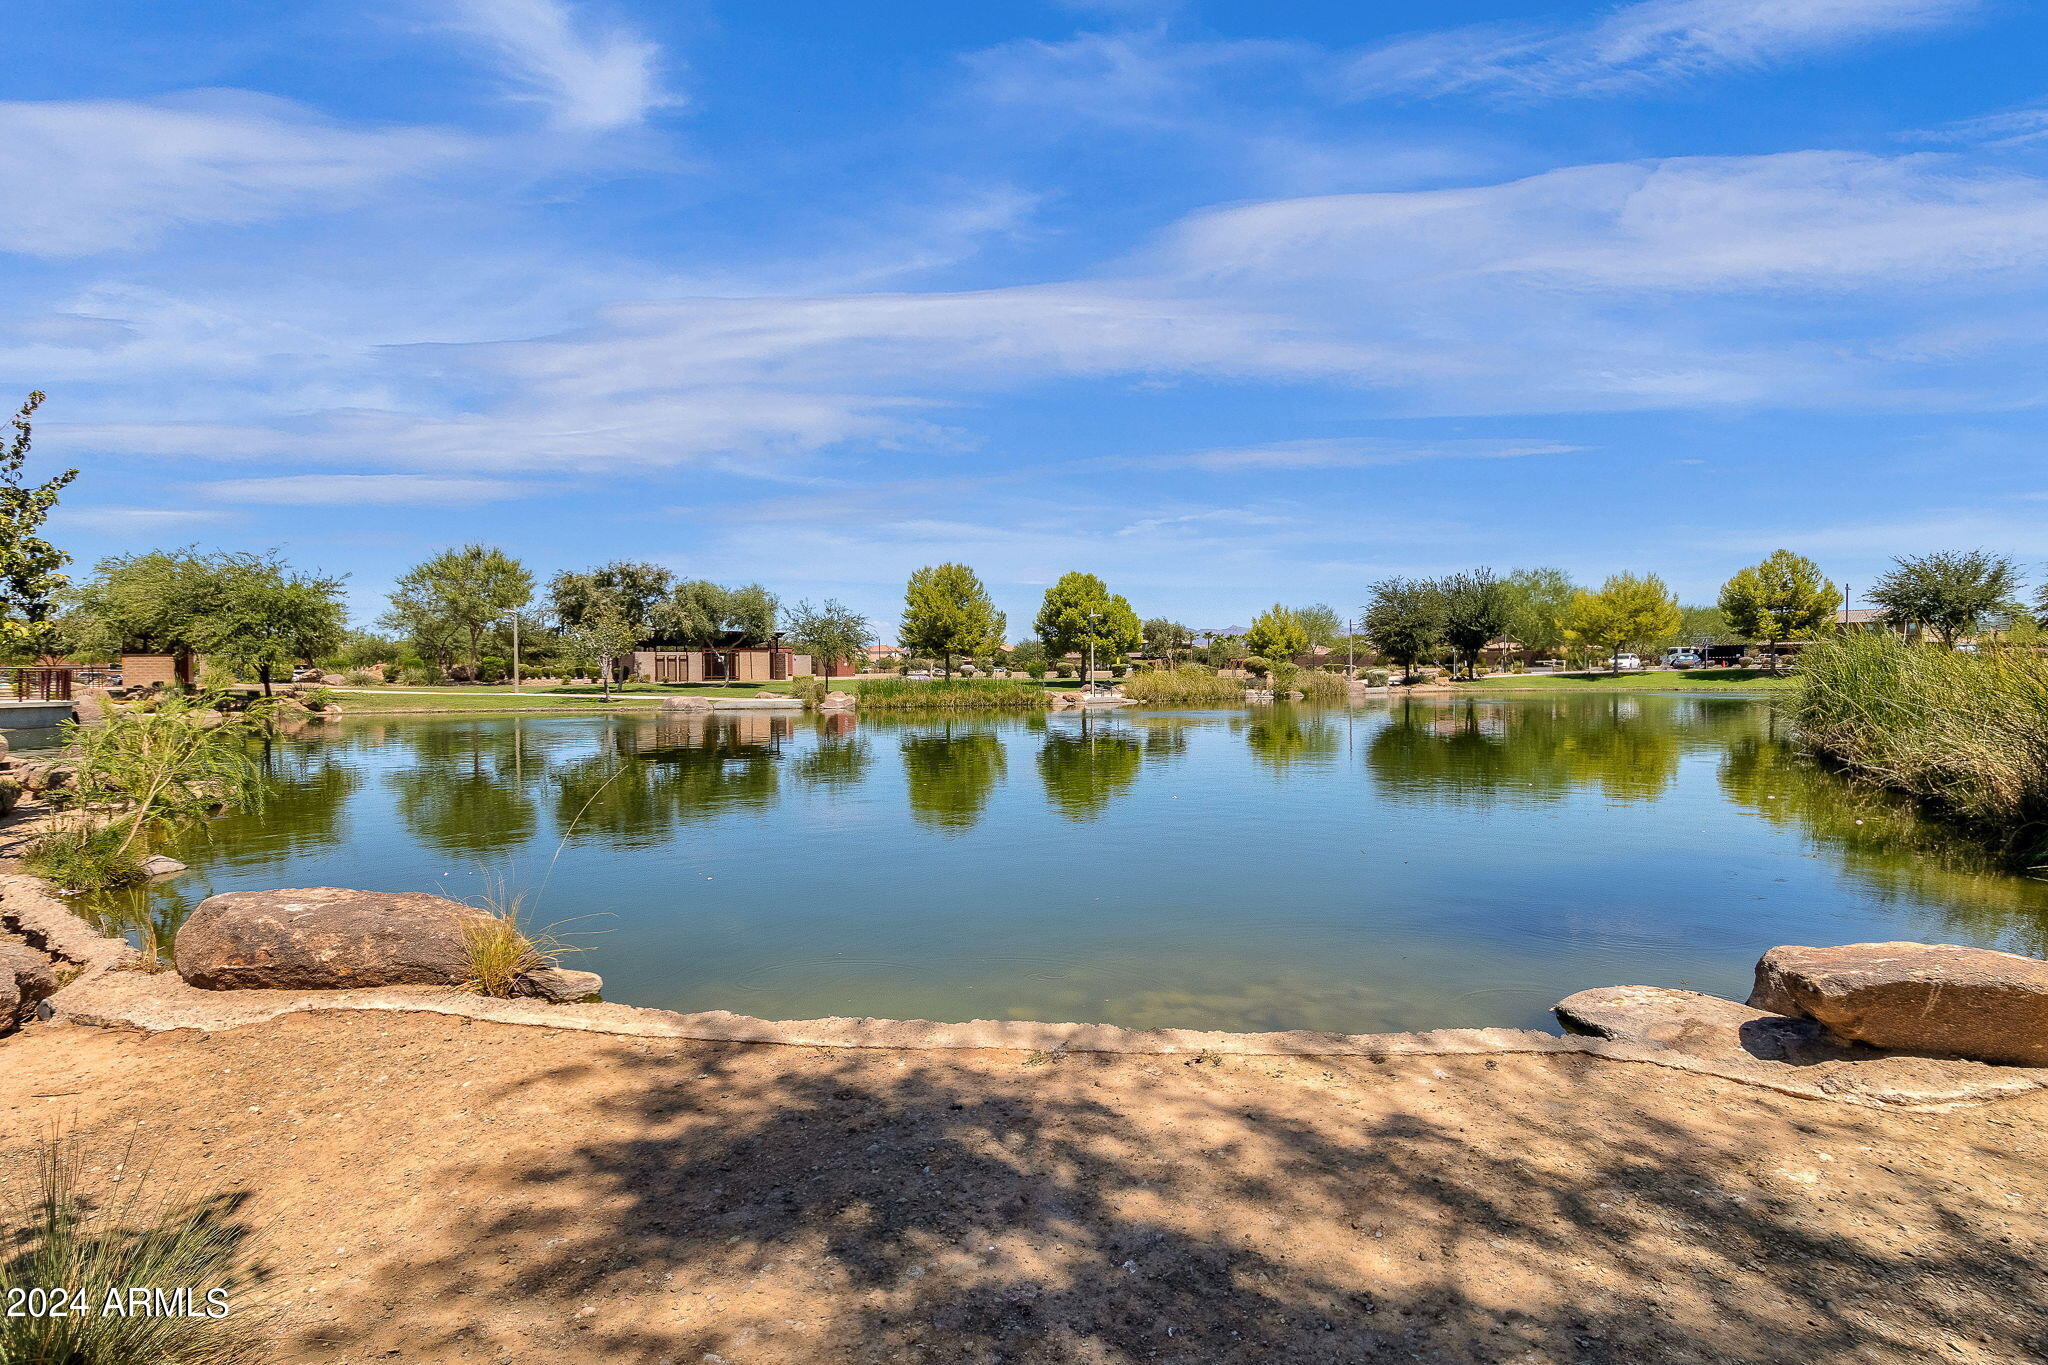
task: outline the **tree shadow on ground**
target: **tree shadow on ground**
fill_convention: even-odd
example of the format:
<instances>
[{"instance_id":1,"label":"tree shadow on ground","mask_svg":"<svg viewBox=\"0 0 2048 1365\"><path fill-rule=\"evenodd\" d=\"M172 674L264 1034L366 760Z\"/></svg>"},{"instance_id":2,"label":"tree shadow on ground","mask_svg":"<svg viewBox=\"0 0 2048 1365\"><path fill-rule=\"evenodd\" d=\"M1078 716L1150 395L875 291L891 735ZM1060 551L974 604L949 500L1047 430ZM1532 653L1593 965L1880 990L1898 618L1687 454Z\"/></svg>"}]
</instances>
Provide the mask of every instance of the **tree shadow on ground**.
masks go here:
<instances>
[{"instance_id":1,"label":"tree shadow on ground","mask_svg":"<svg viewBox=\"0 0 2048 1365\"><path fill-rule=\"evenodd\" d=\"M1647 1068L1569 1059L1390 1063L1368 1059L1006 1057L846 1051L792 1067L785 1049L706 1045L668 1050L625 1047L520 1087L604 1085L557 1158L491 1161L443 1176L479 1194L484 1208L451 1226L438 1259L381 1269L367 1293L399 1315L387 1322L348 1310L307 1342L334 1353L402 1339L407 1359L597 1359L640 1362L1286 1362L1879 1362L2040 1359L2048 1349L2048 1241L2024 1233L1998 1177L2024 1158L1980 1138L1945 1139L1974 1185L1899 1153L1916 1120L1704 1083L1694 1110L1638 1102L1664 1079Z\"/></svg>"}]
</instances>

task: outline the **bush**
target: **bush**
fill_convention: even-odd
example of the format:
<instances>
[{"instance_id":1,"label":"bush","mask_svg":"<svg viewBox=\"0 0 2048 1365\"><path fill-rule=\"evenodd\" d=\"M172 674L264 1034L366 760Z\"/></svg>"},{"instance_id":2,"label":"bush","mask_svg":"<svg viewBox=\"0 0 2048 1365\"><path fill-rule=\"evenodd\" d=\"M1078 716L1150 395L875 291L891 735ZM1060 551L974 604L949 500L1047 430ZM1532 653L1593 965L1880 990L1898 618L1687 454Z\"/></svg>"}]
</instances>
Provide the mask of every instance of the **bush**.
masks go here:
<instances>
[{"instance_id":1,"label":"bush","mask_svg":"<svg viewBox=\"0 0 2048 1365\"><path fill-rule=\"evenodd\" d=\"M78 1292L93 1311L45 1315L0 1316L0 1360L12 1365L237 1365L272 1358L267 1338L276 1312L242 1251L247 1232L232 1216L238 1201L225 1195L199 1197L178 1189L151 1172L146 1155L131 1144L95 1157L72 1138L43 1138L19 1169L6 1213L5 1261L0 1263L0 1301L11 1291L60 1288ZM185 1290L197 1311L130 1315L102 1311L108 1291L133 1286L170 1294ZM224 1297L228 1313L217 1318L203 1315ZM88 1178L88 1172L110 1171L112 1177Z\"/></svg>"},{"instance_id":2,"label":"bush","mask_svg":"<svg viewBox=\"0 0 2048 1365\"><path fill-rule=\"evenodd\" d=\"M399 681L402 685L419 686L429 686L440 685L446 681L441 671L433 665L425 663L418 663L405 666L400 670Z\"/></svg>"},{"instance_id":3,"label":"bush","mask_svg":"<svg viewBox=\"0 0 2048 1365\"><path fill-rule=\"evenodd\" d=\"M378 675L362 669L356 669L348 672L344 675L345 682L350 685L359 687L377 685L381 680Z\"/></svg>"},{"instance_id":4,"label":"bush","mask_svg":"<svg viewBox=\"0 0 2048 1365\"><path fill-rule=\"evenodd\" d=\"M964 679L921 681L889 679L860 682L856 692L861 710L911 710L1044 709L1048 702L1043 687L1015 679Z\"/></svg>"},{"instance_id":5,"label":"bush","mask_svg":"<svg viewBox=\"0 0 2048 1365\"><path fill-rule=\"evenodd\" d=\"M1164 705L1234 705L1243 703L1244 689L1239 681L1219 676L1212 671L1197 665L1184 664L1170 672L1160 671L1145 672L1128 680L1123 689L1125 696L1141 702Z\"/></svg>"},{"instance_id":6,"label":"bush","mask_svg":"<svg viewBox=\"0 0 2048 1365\"><path fill-rule=\"evenodd\" d=\"M1392 675L1389 670L1377 668L1368 668L1359 670L1359 678L1369 686L1376 687L1383 687L1389 685Z\"/></svg>"},{"instance_id":7,"label":"bush","mask_svg":"<svg viewBox=\"0 0 2048 1365\"><path fill-rule=\"evenodd\" d=\"M818 707L829 688L823 679L809 675L802 675L791 680L790 693L804 702L807 707Z\"/></svg>"},{"instance_id":8,"label":"bush","mask_svg":"<svg viewBox=\"0 0 2048 1365\"><path fill-rule=\"evenodd\" d=\"M2048 657L2023 649L1993 647L1974 653L1914 645L1893 636L1857 633L1839 636L1803 650L1792 715L1802 745L1866 781L1913 796L1975 828L2006 851L2032 862L2048 861Z\"/></svg>"},{"instance_id":9,"label":"bush","mask_svg":"<svg viewBox=\"0 0 2048 1365\"><path fill-rule=\"evenodd\" d=\"M1078 672L1078 667L1072 663L1062 661L1054 665L1056 676L1062 679L1068 679L1076 677Z\"/></svg>"},{"instance_id":10,"label":"bush","mask_svg":"<svg viewBox=\"0 0 2048 1365\"><path fill-rule=\"evenodd\" d=\"M0 778L0 817L10 813L18 803L24 791L23 783L13 778Z\"/></svg>"},{"instance_id":11,"label":"bush","mask_svg":"<svg viewBox=\"0 0 2048 1365\"><path fill-rule=\"evenodd\" d=\"M96 892L137 884L146 879L141 864L142 854L125 841L123 829L111 826L70 825L51 830L35 839L21 856L25 869L66 890Z\"/></svg>"},{"instance_id":12,"label":"bush","mask_svg":"<svg viewBox=\"0 0 2048 1365\"><path fill-rule=\"evenodd\" d=\"M1326 703L1341 703L1349 697L1349 681L1341 675L1324 670L1304 670L1293 681L1294 688L1302 692L1305 700Z\"/></svg>"},{"instance_id":13,"label":"bush","mask_svg":"<svg viewBox=\"0 0 2048 1365\"><path fill-rule=\"evenodd\" d=\"M509 663L503 658L492 656L484 656L475 670L475 681L487 684L503 683L510 675Z\"/></svg>"}]
</instances>

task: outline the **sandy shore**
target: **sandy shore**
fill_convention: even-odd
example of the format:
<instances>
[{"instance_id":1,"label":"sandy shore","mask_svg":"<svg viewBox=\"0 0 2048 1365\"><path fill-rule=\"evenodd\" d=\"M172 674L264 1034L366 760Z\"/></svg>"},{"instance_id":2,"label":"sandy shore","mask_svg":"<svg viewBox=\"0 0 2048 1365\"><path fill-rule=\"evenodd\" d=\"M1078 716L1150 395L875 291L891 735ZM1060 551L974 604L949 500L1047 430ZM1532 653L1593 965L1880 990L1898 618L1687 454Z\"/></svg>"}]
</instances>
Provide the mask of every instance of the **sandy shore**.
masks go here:
<instances>
[{"instance_id":1,"label":"sandy shore","mask_svg":"<svg viewBox=\"0 0 2048 1365\"><path fill-rule=\"evenodd\" d=\"M1149 1056L823 1048L619 1037L412 1013L293 1015L229 1030L142 1033L42 1024L0 1044L0 1173L52 1122L107 1139L141 1131L166 1170L240 1196L251 1249L287 1310L279 1361L970 1362L1576 1361L1819 1362L2022 1361L2048 1354L2045 1092L1946 1113L1886 1112L1590 1056L1404 1057Z\"/></svg>"}]
</instances>

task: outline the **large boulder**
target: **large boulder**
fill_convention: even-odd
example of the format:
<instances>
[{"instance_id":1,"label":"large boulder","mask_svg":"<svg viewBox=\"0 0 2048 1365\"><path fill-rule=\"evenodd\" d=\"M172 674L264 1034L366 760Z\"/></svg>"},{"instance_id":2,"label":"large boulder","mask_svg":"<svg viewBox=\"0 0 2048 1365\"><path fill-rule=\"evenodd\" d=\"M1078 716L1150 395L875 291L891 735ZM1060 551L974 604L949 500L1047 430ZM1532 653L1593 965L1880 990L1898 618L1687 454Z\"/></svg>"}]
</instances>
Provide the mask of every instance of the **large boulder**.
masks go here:
<instances>
[{"instance_id":1,"label":"large boulder","mask_svg":"<svg viewBox=\"0 0 2048 1365\"><path fill-rule=\"evenodd\" d=\"M1785 946L1770 949L1759 962L1749 1004L1756 1009L1815 1020L1839 1037L1882 1048L2035 1066L2048 1065L2048 961L1971 947L1900 942L1887 942L1825 947Z\"/></svg>"},{"instance_id":2,"label":"large boulder","mask_svg":"<svg viewBox=\"0 0 2048 1365\"><path fill-rule=\"evenodd\" d=\"M471 977L466 925L488 918L474 907L427 893L387 893L324 888L219 894L202 901L178 930L174 948L175 966L185 981L207 989L326 989L425 984L457 986Z\"/></svg>"},{"instance_id":3,"label":"large boulder","mask_svg":"<svg viewBox=\"0 0 2048 1365\"><path fill-rule=\"evenodd\" d=\"M694 714L708 713L712 708L709 700L701 697L687 696L673 696L663 699L659 708L662 712Z\"/></svg>"}]
</instances>

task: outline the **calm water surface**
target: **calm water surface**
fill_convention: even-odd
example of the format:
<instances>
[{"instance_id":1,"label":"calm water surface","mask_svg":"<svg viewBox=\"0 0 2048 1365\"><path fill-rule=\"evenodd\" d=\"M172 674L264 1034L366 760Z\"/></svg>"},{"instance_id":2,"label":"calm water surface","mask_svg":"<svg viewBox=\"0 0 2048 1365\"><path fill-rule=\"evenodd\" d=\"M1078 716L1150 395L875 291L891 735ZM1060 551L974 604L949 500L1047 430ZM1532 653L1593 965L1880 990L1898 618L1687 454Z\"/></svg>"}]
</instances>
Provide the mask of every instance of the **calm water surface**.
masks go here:
<instances>
[{"instance_id":1,"label":"calm water surface","mask_svg":"<svg viewBox=\"0 0 2048 1365\"><path fill-rule=\"evenodd\" d=\"M1933 938L2040 953L2048 944L2048 884L2009 875L1892 802L1860 792L1796 759L1766 701L1662 695L1385 702L1342 711L1295 708L938 721L800 717L416 717L340 720L270 745L277 795L262 813L219 819L175 850L195 871L115 907L169 924L211 892L313 885L438 892L466 899L522 891L542 922L561 921L617 1002L782 1017L831 1015L1082 1020L1141 1026L1368 1031L1547 1022L1550 1003L1583 987L1634 981L1743 996L1756 955L1773 944Z\"/></svg>"}]
</instances>

